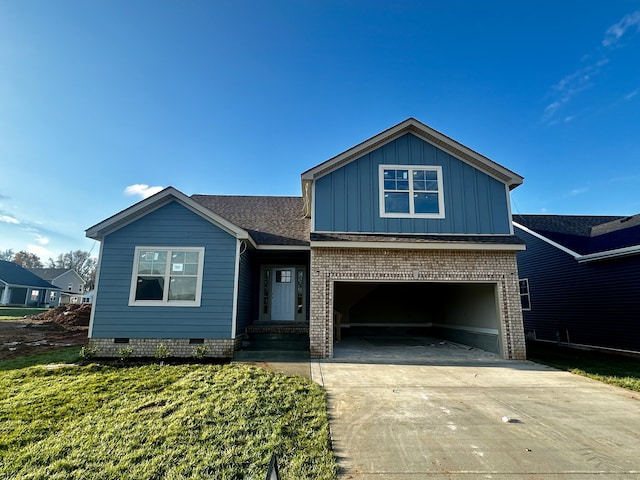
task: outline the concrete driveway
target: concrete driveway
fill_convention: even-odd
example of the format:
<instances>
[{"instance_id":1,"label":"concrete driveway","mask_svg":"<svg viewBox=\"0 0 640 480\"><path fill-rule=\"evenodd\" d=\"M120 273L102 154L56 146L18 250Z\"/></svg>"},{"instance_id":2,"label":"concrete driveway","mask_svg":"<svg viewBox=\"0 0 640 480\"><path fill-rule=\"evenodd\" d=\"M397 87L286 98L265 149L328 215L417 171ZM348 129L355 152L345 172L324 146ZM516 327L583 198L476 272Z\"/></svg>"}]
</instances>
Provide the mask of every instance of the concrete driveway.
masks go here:
<instances>
[{"instance_id":1,"label":"concrete driveway","mask_svg":"<svg viewBox=\"0 0 640 480\"><path fill-rule=\"evenodd\" d=\"M547 479L640 478L640 395L635 393L530 362L507 361L485 352L425 338L379 339L347 339L336 345L334 359L311 362L312 378L327 389L333 444L344 479L460 479L481 478L504 479Z\"/></svg>"}]
</instances>

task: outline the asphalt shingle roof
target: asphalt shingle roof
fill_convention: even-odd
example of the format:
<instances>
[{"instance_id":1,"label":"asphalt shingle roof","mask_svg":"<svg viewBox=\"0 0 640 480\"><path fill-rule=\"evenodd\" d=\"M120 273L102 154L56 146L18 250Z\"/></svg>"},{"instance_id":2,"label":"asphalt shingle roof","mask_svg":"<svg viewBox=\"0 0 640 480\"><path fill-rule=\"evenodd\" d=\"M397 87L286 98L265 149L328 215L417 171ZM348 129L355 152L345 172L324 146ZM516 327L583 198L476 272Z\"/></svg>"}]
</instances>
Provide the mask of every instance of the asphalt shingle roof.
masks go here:
<instances>
[{"instance_id":1,"label":"asphalt shingle roof","mask_svg":"<svg viewBox=\"0 0 640 480\"><path fill-rule=\"evenodd\" d=\"M633 217L615 216L549 215L518 215L512 216L515 222L561 245L582 255L601 252L631 246L640 245L640 214Z\"/></svg>"},{"instance_id":2,"label":"asphalt shingle roof","mask_svg":"<svg viewBox=\"0 0 640 480\"><path fill-rule=\"evenodd\" d=\"M310 241L352 241L387 242L391 241L417 243L466 242L513 245L525 243L515 236L508 235L500 236L422 235L322 234L310 233L310 219L303 216L303 197L254 196L202 195L191 195L192 199L233 224L249 232L252 238L260 245L309 246Z\"/></svg>"},{"instance_id":3,"label":"asphalt shingle roof","mask_svg":"<svg viewBox=\"0 0 640 480\"><path fill-rule=\"evenodd\" d=\"M249 232L252 238L260 245L309 246L310 219L303 216L303 197L259 196L191 195L192 199L237 226Z\"/></svg>"},{"instance_id":4,"label":"asphalt shingle roof","mask_svg":"<svg viewBox=\"0 0 640 480\"><path fill-rule=\"evenodd\" d=\"M7 284L14 285L60 290L59 288L53 285L24 268L12 262L4 261L0 260L0 279Z\"/></svg>"},{"instance_id":5,"label":"asphalt shingle roof","mask_svg":"<svg viewBox=\"0 0 640 480\"><path fill-rule=\"evenodd\" d=\"M415 243L439 243L443 242L454 243L480 243L510 245L524 245L523 241L514 235L471 236L459 235L409 235L387 234L323 234L311 233L311 241L325 241L370 242L392 242Z\"/></svg>"},{"instance_id":6,"label":"asphalt shingle roof","mask_svg":"<svg viewBox=\"0 0 640 480\"><path fill-rule=\"evenodd\" d=\"M49 282L50 282L70 270L69 269L61 268L30 268L29 271L41 278Z\"/></svg>"}]
</instances>

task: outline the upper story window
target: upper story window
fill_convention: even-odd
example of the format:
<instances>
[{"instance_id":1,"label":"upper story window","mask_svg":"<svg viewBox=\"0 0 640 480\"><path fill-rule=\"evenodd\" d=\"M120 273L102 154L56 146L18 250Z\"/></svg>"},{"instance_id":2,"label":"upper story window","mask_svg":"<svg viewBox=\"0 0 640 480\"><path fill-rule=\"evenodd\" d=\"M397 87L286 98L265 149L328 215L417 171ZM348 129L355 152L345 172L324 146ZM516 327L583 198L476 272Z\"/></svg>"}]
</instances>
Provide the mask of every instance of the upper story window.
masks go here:
<instances>
[{"instance_id":1,"label":"upper story window","mask_svg":"<svg viewBox=\"0 0 640 480\"><path fill-rule=\"evenodd\" d=\"M444 218L443 186L442 181L442 170L440 166L410 166L380 165L379 169L380 187L380 215L384 217L407 218L411 217L424 218Z\"/></svg>"},{"instance_id":2,"label":"upper story window","mask_svg":"<svg viewBox=\"0 0 640 480\"><path fill-rule=\"evenodd\" d=\"M140 306L200 306L204 253L204 248L180 247L176 248L148 247L136 247L129 301L129 305Z\"/></svg>"}]
</instances>

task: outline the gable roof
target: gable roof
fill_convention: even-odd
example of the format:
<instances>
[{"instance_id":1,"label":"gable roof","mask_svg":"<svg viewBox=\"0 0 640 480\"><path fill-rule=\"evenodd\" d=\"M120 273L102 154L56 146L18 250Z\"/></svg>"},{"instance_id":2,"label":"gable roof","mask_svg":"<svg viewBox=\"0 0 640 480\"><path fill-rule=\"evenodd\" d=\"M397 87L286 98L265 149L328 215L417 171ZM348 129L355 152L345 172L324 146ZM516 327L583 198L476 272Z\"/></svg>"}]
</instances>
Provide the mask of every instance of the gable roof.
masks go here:
<instances>
[{"instance_id":1,"label":"gable roof","mask_svg":"<svg viewBox=\"0 0 640 480\"><path fill-rule=\"evenodd\" d=\"M60 290L60 288L48 282L26 269L12 262L0 260L0 282L9 285L25 287L43 288L45 289Z\"/></svg>"},{"instance_id":2,"label":"gable roof","mask_svg":"<svg viewBox=\"0 0 640 480\"><path fill-rule=\"evenodd\" d=\"M258 246L274 246L309 247L310 220L303 215L303 197L273 196L238 196L216 195L192 195L191 198L208 209L215 212L223 218L247 231Z\"/></svg>"},{"instance_id":3,"label":"gable roof","mask_svg":"<svg viewBox=\"0 0 640 480\"><path fill-rule=\"evenodd\" d=\"M239 239L248 239L251 241L247 231L232 223L190 198L178 190L172 187L167 187L161 191L112 216L105 220L87 229L85 233L87 237L97 240L101 240L104 236L117 230L141 218L151 212L173 201L176 201L188 209L226 231L232 235Z\"/></svg>"},{"instance_id":4,"label":"gable roof","mask_svg":"<svg viewBox=\"0 0 640 480\"><path fill-rule=\"evenodd\" d=\"M302 173L303 189L305 181L314 180L321 177L394 140L405 134L410 133L499 180L508 185L510 190L523 183L523 177L482 155L478 153L413 118L409 118L404 121L374 136L338 155Z\"/></svg>"},{"instance_id":5,"label":"gable roof","mask_svg":"<svg viewBox=\"0 0 640 480\"><path fill-rule=\"evenodd\" d=\"M537 236L542 239L561 248L581 261L586 261L640 253L640 214L631 217L619 216L554 215L523 215L519 214L513 216L514 225Z\"/></svg>"},{"instance_id":6,"label":"gable roof","mask_svg":"<svg viewBox=\"0 0 640 480\"><path fill-rule=\"evenodd\" d=\"M51 282L61 276L68 272L72 271L71 269L63 268L29 268L28 270L39 277L49 282ZM77 272L73 272L80 278Z\"/></svg>"}]
</instances>

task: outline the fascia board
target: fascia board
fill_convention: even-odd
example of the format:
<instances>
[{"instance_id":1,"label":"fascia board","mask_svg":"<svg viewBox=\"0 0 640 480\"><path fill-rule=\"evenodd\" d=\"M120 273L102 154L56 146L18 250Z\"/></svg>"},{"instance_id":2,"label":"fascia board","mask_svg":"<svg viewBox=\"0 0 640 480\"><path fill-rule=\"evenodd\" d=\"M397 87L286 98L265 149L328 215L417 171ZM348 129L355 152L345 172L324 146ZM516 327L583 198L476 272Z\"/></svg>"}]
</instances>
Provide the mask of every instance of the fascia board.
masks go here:
<instances>
[{"instance_id":1,"label":"fascia board","mask_svg":"<svg viewBox=\"0 0 640 480\"><path fill-rule=\"evenodd\" d=\"M535 237L553 246L577 259L581 257L581 254L578 253L550 239L522 225L514 221L513 220L513 225L518 228Z\"/></svg>"},{"instance_id":2,"label":"fascia board","mask_svg":"<svg viewBox=\"0 0 640 480\"><path fill-rule=\"evenodd\" d=\"M394 140L405 133L410 133L435 146L506 184L512 189L523 183L523 177L439 132L412 118L410 118L396 125L303 173L302 180L315 180L372 151Z\"/></svg>"},{"instance_id":3,"label":"fascia board","mask_svg":"<svg viewBox=\"0 0 640 480\"><path fill-rule=\"evenodd\" d=\"M613 258L632 255L640 253L640 245L637 245L583 255L573 251L559 244L528 228L521 225L514 221L513 225L528 233L574 257L579 263L585 263L593 261L603 260Z\"/></svg>"},{"instance_id":4,"label":"fascia board","mask_svg":"<svg viewBox=\"0 0 640 480\"><path fill-rule=\"evenodd\" d=\"M627 247L590 254L581 256L577 259L579 263L585 263L595 261L632 255L639 254L640 252L640 245L634 245L636 246Z\"/></svg>"},{"instance_id":5,"label":"fascia board","mask_svg":"<svg viewBox=\"0 0 640 480\"><path fill-rule=\"evenodd\" d=\"M301 246L279 245L258 245L256 250L262 250L262 251L266 250L279 251L309 251L311 246Z\"/></svg>"},{"instance_id":6,"label":"fascia board","mask_svg":"<svg viewBox=\"0 0 640 480\"><path fill-rule=\"evenodd\" d=\"M346 248L369 249L406 250L471 250L475 251L479 250L492 251L521 251L526 249L526 245L511 245L497 244L475 243L465 243L435 242L426 243L406 242L364 242L342 241L311 241L311 248Z\"/></svg>"},{"instance_id":7,"label":"fascia board","mask_svg":"<svg viewBox=\"0 0 640 480\"><path fill-rule=\"evenodd\" d=\"M238 239L244 239L249 240L255 247L255 243L246 230L241 228L221 217L205 207L196 202L173 187L168 187L160 192L148 198L143 200L86 230L86 236L96 240L100 240L105 236L137 220L147 214L173 201L177 201L186 208L213 223Z\"/></svg>"},{"instance_id":8,"label":"fascia board","mask_svg":"<svg viewBox=\"0 0 640 480\"><path fill-rule=\"evenodd\" d=\"M6 283L3 282L5 286L9 287L10 288L21 288L40 289L44 289L62 291L62 289L61 288L51 284L47 285L20 284Z\"/></svg>"}]
</instances>

